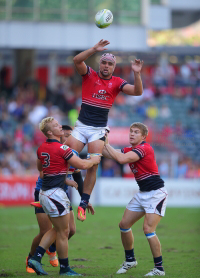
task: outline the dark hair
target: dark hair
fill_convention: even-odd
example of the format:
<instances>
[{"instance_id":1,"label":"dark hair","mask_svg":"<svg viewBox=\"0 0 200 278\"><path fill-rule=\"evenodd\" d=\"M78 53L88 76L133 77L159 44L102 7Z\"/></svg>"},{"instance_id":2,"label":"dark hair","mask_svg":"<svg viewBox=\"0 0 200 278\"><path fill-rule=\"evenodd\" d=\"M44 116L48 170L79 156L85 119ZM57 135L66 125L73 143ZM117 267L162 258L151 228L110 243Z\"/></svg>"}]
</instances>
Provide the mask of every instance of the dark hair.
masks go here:
<instances>
[{"instance_id":1,"label":"dark hair","mask_svg":"<svg viewBox=\"0 0 200 278\"><path fill-rule=\"evenodd\" d=\"M65 130L72 130L72 128L68 125L62 125L62 129Z\"/></svg>"}]
</instances>

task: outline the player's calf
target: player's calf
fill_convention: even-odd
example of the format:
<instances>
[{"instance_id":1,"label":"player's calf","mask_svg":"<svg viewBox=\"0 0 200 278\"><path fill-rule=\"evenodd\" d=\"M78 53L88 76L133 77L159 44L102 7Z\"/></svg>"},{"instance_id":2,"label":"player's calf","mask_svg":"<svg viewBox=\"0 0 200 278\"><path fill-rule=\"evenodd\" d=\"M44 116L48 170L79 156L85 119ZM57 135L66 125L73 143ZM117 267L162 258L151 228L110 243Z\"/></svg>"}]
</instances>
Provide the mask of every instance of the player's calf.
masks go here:
<instances>
[{"instance_id":1,"label":"player's calf","mask_svg":"<svg viewBox=\"0 0 200 278\"><path fill-rule=\"evenodd\" d=\"M137 266L138 263L137 262L135 258L134 252L134 248L130 249L132 250L124 250L125 252L125 260L121 267L116 273L117 274L123 274L125 273L130 269ZM124 234L126 234L130 232L131 232L131 228L127 229L122 229L120 226L120 232Z\"/></svg>"}]
</instances>

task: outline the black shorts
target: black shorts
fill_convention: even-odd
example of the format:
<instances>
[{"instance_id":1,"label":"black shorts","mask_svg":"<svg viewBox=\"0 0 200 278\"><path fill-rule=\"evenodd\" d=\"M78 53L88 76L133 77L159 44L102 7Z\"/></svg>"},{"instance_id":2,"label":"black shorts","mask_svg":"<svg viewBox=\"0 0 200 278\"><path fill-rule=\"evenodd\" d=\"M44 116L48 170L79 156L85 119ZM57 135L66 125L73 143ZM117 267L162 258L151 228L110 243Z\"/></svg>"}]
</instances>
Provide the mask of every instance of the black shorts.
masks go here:
<instances>
[{"instance_id":1,"label":"black shorts","mask_svg":"<svg viewBox=\"0 0 200 278\"><path fill-rule=\"evenodd\" d=\"M37 190L35 190L34 195L35 202L39 201L39 191ZM35 207L35 214L40 213L45 213L43 209L44 208L39 208Z\"/></svg>"}]
</instances>

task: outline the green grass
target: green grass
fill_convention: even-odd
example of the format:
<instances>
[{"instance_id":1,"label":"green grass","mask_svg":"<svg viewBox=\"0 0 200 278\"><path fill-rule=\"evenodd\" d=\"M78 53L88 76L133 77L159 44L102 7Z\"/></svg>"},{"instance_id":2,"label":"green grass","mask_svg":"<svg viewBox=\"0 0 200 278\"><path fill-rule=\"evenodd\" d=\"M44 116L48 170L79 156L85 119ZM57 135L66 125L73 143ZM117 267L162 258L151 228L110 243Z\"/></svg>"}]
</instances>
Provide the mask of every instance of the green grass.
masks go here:
<instances>
[{"instance_id":1,"label":"green grass","mask_svg":"<svg viewBox=\"0 0 200 278\"><path fill-rule=\"evenodd\" d=\"M118 224L123 214L124 208L103 208L97 207L95 216L88 215L84 223L77 221L77 233L69 242L69 258L71 266L76 266L76 271L90 277L119 277L115 273L124 259L124 254L120 238L120 234ZM177 278L195 278L200 277L200 208L168 208L165 216L160 223L156 231L161 242L164 261L164 265L166 273L166 277ZM22 208L0 208L0 277L36 277L36 274L27 274L25 271L25 259L29 251L32 240L38 231L37 224L33 208L24 207ZM135 252L138 263L137 268L129 270L126 274L120 275L121 278L126 277L132 277L136 278L143 277L153 266L153 261L147 240L142 231L142 219L132 228L135 238ZM46 254L43 259L44 269L49 273L49 277L59 277L58 273L59 269L50 267Z\"/></svg>"}]
</instances>

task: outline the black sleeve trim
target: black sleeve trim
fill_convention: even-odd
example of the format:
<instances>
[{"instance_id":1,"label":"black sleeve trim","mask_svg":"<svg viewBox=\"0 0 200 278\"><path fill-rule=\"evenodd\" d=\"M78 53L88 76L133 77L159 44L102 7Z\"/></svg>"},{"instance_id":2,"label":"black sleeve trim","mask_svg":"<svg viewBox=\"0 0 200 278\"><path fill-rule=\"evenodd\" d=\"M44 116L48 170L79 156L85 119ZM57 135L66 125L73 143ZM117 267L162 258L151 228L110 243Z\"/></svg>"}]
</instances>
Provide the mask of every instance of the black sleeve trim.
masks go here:
<instances>
[{"instance_id":1,"label":"black sleeve trim","mask_svg":"<svg viewBox=\"0 0 200 278\"><path fill-rule=\"evenodd\" d=\"M122 90L124 86L128 84L128 82L125 83L120 86L120 89Z\"/></svg>"},{"instance_id":2,"label":"black sleeve trim","mask_svg":"<svg viewBox=\"0 0 200 278\"><path fill-rule=\"evenodd\" d=\"M70 155L65 159L66 161L70 159L73 155L73 153Z\"/></svg>"},{"instance_id":3,"label":"black sleeve trim","mask_svg":"<svg viewBox=\"0 0 200 278\"><path fill-rule=\"evenodd\" d=\"M133 152L135 152L140 158L141 160L142 157L140 153L136 150L133 150Z\"/></svg>"},{"instance_id":4,"label":"black sleeve trim","mask_svg":"<svg viewBox=\"0 0 200 278\"><path fill-rule=\"evenodd\" d=\"M86 76L89 72L89 66L87 66L87 70L86 74L81 75L82 77Z\"/></svg>"}]
</instances>

